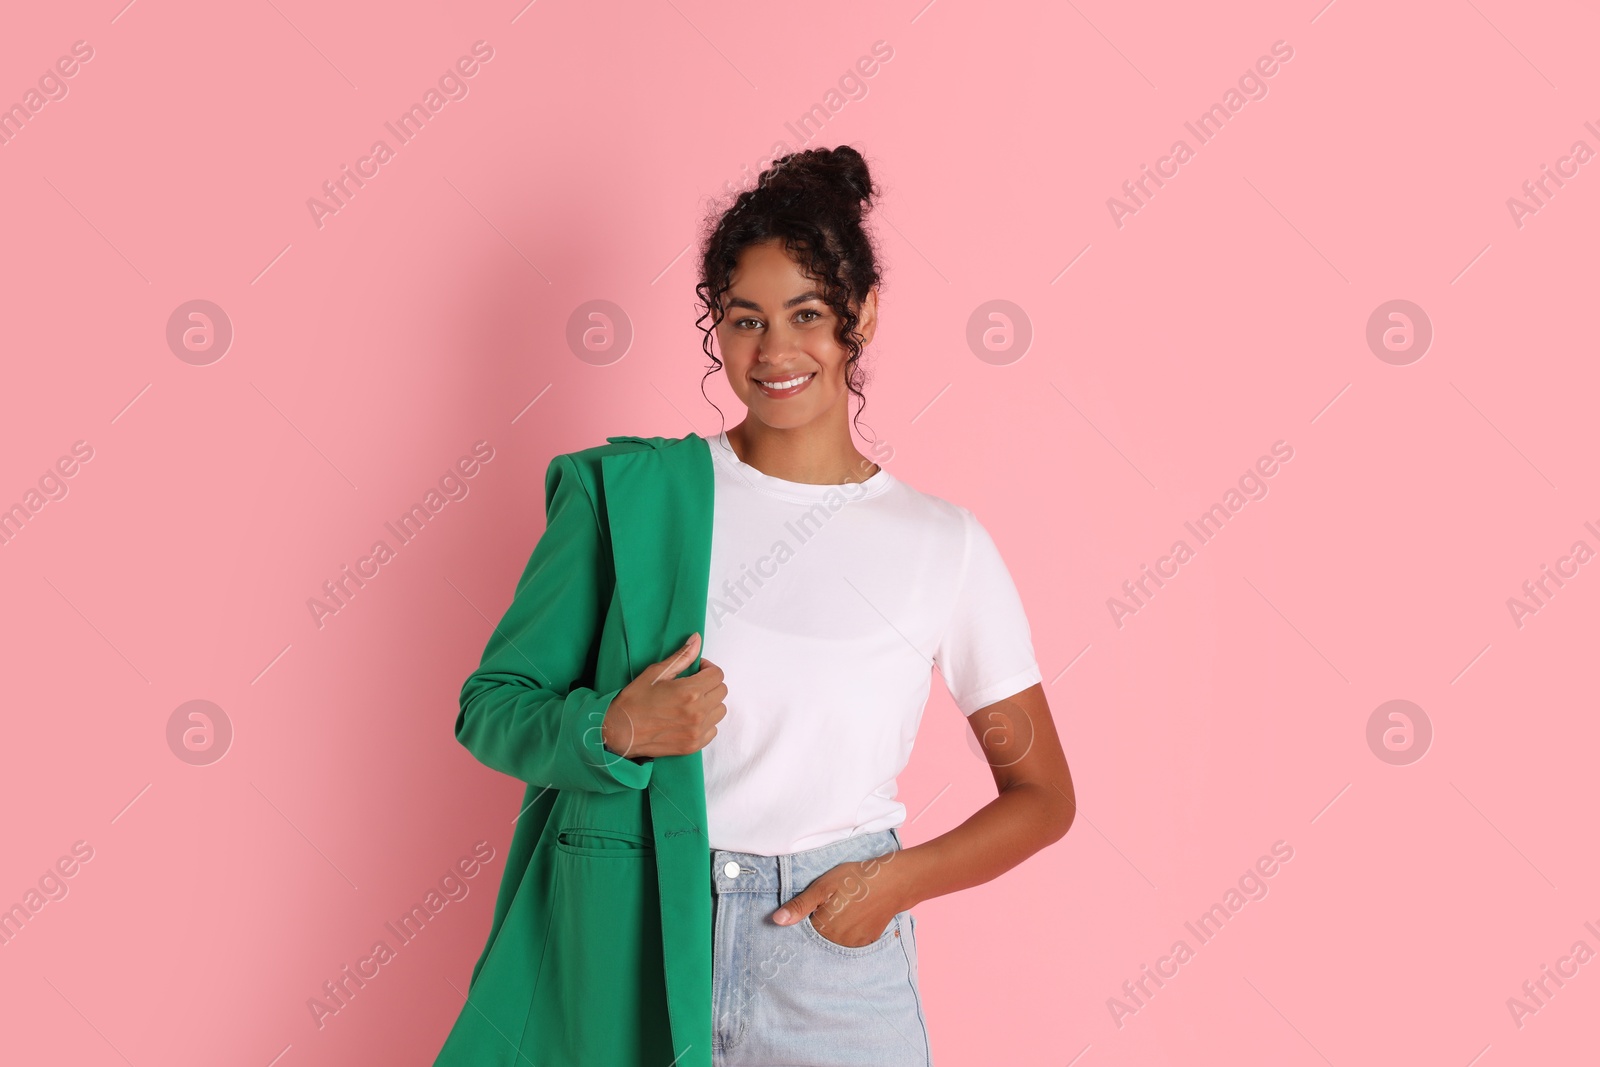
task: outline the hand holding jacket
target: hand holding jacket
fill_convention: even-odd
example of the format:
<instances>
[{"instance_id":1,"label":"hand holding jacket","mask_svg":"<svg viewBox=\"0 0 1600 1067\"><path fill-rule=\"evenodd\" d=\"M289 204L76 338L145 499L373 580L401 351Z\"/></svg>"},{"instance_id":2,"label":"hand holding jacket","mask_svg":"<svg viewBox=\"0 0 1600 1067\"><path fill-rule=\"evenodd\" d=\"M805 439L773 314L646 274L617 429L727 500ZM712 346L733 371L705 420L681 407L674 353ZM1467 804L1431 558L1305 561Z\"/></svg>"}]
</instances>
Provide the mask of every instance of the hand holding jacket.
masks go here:
<instances>
[{"instance_id":1,"label":"hand holding jacket","mask_svg":"<svg viewBox=\"0 0 1600 1067\"><path fill-rule=\"evenodd\" d=\"M682 679L676 676L695 659L702 641L697 632L672 656L647 668L610 703L602 730L606 749L636 760L701 751L717 735L716 725L726 714L724 699L728 691L721 668L702 656L700 670Z\"/></svg>"}]
</instances>

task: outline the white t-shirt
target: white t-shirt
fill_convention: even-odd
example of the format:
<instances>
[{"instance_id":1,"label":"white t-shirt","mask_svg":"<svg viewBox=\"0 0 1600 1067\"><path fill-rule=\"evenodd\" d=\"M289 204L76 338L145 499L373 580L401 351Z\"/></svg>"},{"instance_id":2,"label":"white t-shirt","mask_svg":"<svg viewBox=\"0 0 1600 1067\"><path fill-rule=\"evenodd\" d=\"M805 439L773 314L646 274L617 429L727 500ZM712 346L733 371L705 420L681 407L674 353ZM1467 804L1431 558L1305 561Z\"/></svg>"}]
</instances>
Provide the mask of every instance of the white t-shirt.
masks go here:
<instances>
[{"instance_id":1,"label":"white t-shirt","mask_svg":"<svg viewBox=\"0 0 1600 1067\"><path fill-rule=\"evenodd\" d=\"M727 713L703 753L710 847L768 855L798 851L902 824L907 808L897 800L897 777L909 761L936 665L957 707L966 715L1042 681L1023 604L996 545L970 510L914 489L882 469L863 482L816 486L771 477L738 460L724 433L708 441L714 461L715 489L710 580L702 654L725 671Z\"/></svg>"}]
</instances>

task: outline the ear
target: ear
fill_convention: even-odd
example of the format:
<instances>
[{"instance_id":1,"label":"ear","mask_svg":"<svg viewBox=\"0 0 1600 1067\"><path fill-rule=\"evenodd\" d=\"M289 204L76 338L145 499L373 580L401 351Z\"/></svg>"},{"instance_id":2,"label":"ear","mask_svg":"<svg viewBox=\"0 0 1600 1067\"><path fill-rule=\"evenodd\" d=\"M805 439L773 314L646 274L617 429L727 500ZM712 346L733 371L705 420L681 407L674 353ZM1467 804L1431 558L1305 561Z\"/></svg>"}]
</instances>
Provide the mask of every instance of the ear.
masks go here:
<instances>
[{"instance_id":1,"label":"ear","mask_svg":"<svg viewBox=\"0 0 1600 1067\"><path fill-rule=\"evenodd\" d=\"M875 333L877 321L877 288L875 285L868 293L858 310L859 321L856 330L862 338L863 347L871 341Z\"/></svg>"}]
</instances>

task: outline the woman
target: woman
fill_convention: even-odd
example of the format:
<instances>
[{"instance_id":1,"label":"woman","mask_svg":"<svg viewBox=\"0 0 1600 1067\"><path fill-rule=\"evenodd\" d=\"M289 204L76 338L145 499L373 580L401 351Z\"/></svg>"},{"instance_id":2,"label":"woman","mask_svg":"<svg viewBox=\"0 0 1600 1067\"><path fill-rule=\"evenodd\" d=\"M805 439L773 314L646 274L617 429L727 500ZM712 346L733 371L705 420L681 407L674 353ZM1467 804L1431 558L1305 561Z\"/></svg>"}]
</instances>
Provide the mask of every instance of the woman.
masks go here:
<instances>
[{"instance_id":1,"label":"woman","mask_svg":"<svg viewBox=\"0 0 1600 1067\"><path fill-rule=\"evenodd\" d=\"M706 351L749 413L714 439L610 438L611 444L556 458L546 478L549 524L479 668L464 686L456 736L482 761L530 783L489 938L463 1012L437 1063L709 1064L718 1067L932 1064L917 970L914 904L990 880L1065 834L1076 811L1072 783L1051 719L1020 598L994 543L972 512L904 484L855 448L846 416L851 395L862 398L859 357L877 329L879 268L861 217L874 192L866 163L852 147L787 155L713 223L703 249L700 284ZM895 779L907 762L936 669L986 754L1000 795L955 828L918 846L902 847Z\"/></svg>"}]
</instances>

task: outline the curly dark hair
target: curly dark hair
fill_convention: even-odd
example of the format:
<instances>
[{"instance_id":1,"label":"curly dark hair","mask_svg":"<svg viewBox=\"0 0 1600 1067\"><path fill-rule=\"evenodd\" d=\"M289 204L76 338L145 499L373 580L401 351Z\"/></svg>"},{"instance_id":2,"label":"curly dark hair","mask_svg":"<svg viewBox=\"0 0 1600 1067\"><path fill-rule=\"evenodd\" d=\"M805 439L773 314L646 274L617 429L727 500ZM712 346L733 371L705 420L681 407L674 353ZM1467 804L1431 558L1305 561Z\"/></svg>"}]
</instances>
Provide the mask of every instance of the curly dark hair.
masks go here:
<instances>
[{"instance_id":1,"label":"curly dark hair","mask_svg":"<svg viewBox=\"0 0 1600 1067\"><path fill-rule=\"evenodd\" d=\"M701 383L724 365L712 349L712 333L726 315L723 299L743 249L777 237L807 276L816 279L837 319L836 339L851 352L845 364L847 388L862 401L856 419L866 403L862 386L871 378L860 366L862 340L856 330L859 318L850 304L862 301L883 280L874 241L862 221L878 191L863 155L847 144L831 148L815 148L778 157L726 210L707 215L702 238L700 280L695 289L703 311L695 321L703 333L703 348L711 363Z\"/></svg>"}]
</instances>

